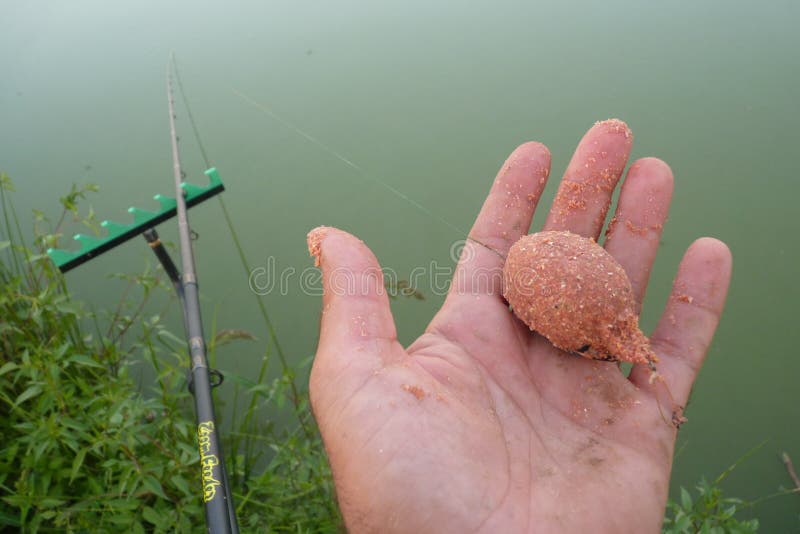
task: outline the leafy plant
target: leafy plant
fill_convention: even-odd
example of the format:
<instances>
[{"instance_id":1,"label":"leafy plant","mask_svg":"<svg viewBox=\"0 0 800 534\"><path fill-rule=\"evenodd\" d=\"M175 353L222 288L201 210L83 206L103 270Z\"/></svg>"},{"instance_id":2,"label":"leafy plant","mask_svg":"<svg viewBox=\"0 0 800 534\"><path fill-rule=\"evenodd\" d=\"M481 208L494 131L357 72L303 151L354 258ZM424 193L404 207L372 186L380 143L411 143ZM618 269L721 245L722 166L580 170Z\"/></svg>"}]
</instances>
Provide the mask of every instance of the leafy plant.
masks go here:
<instances>
[{"instance_id":1,"label":"leafy plant","mask_svg":"<svg viewBox=\"0 0 800 534\"><path fill-rule=\"evenodd\" d=\"M747 504L739 498L724 497L718 482L709 483L704 477L696 487L697 496L693 497L687 489L681 488L680 502L669 501L663 528L663 533L742 534L757 533L759 524L758 519L743 520L736 517L737 512Z\"/></svg>"},{"instance_id":2,"label":"leafy plant","mask_svg":"<svg viewBox=\"0 0 800 534\"><path fill-rule=\"evenodd\" d=\"M74 188L62 199L63 212L55 226L39 211L34 211L34 245L26 245L8 194L14 187L4 173L0 177L0 201L3 211L0 246L0 528L36 532L192 532L201 530L204 521L191 397L185 388L186 356L185 342L167 330L161 321L168 308L152 315L147 312L154 293L171 288L162 281L160 271L147 268L140 274L119 276L124 285L120 302L111 311L95 313L71 299L63 280L45 254L46 247L57 244L62 225L68 220L94 228L94 215L80 216L77 203L96 188ZM282 402L294 384L288 373L267 381L266 361L256 383L236 377L237 393L248 410L235 416L233 430L223 433L234 496L243 531L337 532L341 523L335 503L330 474L319 436L307 409L307 395L298 393L296 404ZM266 423L265 410L277 413L279 404L303 421L295 429L277 430ZM132 377L135 366L150 365L156 373L155 385L143 394ZM248 338L244 334L227 332L216 338L219 344Z\"/></svg>"},{"instance_id":3,"label":"leafy plant","mask_svg":"<svg viewBox=\"0 0 800 534\"><path fill-rule=\"evenodd\" d=\"M745 534L758 532L759 523L757 519L743 520L736 517L737 512L743 508L752 506L754 503L731 497L723 497L721 484L733 471L740 464L761 448L767 442L763 442L744 454L710 483L703 477L696 487L698 496L694 499L689 491L681 486L680 493L680 502L669 501L663 527L664 534L683 533L720 534L724 533Z\"/></svg>"}]
</instances>

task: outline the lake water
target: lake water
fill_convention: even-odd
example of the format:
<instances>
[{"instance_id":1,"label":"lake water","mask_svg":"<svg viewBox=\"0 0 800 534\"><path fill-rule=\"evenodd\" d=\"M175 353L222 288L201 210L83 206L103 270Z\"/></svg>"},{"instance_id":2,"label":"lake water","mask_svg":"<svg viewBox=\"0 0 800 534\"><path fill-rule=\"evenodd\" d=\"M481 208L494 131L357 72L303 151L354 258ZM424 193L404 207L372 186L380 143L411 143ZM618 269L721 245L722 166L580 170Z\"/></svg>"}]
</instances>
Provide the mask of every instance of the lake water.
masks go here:
<instances>
[{"instance_id":1,"label":"lake water","mask_svg":"<svg viewBox=\"0 0 800 534\"><path fill-rule=\"evenodd\" d=\"M501 162L516 145L531 138L546 143L553 153L553 177L541 205L546 207L578 139L594 121L617 116L627 121L636 136L632 157L655 155L669 162L677 179L672 207L641 320L646 330L653 328L683 250L698 236L711 235L727 241L734 254L734 273L727 309L687 411L690 421L681 431L672 485L692 485L703 475L713 478L762 439L769 442L730 476L723 488L744 499L756 499L791 484L778 455L785 450L800 464L800 410L796 394L800 371L796 317L800 182L797 169L800 67L799 2L588 2L580 3L316 2L41 2L4 0L0 7L0 167L16 180L18 210L26 215L33 206L57 215L57 199L73 182L92 181L103 191L91 201L100 218L123 219L130 203L149 208L152 194L172 192L164 70L170 50L177 54L183 81L204 142L228 189L225 197L251 265L291 273L285 292L278 287L261 297L270 311L285 350L295 362L314 354L320 298L302 291L300 275L310 264L305 245L305 232L320 224L337 225L363 238L384 265L405 278L417 266L451 266L449 249L470 225ZM242 328L266 338L246 273L241 269L216 200L191 211L207 326L216 311L218 328ZM121 283L104 278L110 272L136 272L151 257L143 242L135 241L67 275L75 295L100 307L117 301ZM423 281L426 301L400 300L393 304L402 342L408 343L420 333L443 300ZM761 519L764 533L797 528L800 498L791 494L760 504L752 512ZM221 368L244 374L256 372L261 348L239 343L219 352ZM204 184L203 165L182 106L178 107L183 157L190 181ZM327 151L264 111L264 107L331 150ZM173 225L162 225L163 236L175 240ZM376 179L414 200L404 200ZM541 209L533 224L540 225L546 210ZM169 317L178 332L179 317Z\"/></svg>"}]
</instances>

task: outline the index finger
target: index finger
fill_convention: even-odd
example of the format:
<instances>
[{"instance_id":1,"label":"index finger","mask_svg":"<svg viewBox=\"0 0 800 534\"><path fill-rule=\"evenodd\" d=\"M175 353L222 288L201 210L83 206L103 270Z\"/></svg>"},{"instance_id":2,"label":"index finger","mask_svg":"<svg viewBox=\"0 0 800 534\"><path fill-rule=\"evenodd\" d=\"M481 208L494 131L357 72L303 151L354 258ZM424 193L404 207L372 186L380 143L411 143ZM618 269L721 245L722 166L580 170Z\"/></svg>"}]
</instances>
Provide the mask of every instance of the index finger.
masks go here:
<instances>
[{"instance_id":1,"label":"index finger","mask_svg":"<svg viewBox=\"0 0 800 534\"><path fill-rule=\"evenodd\" d=\"M515 149L502 166L471 230L458 264L451 289L458 292L500 294L500 273L510 246L528 232L536 205L544 188L549 174L551 157L546 145L536 142L528 142Z\"/></svg>"}]
</instances>

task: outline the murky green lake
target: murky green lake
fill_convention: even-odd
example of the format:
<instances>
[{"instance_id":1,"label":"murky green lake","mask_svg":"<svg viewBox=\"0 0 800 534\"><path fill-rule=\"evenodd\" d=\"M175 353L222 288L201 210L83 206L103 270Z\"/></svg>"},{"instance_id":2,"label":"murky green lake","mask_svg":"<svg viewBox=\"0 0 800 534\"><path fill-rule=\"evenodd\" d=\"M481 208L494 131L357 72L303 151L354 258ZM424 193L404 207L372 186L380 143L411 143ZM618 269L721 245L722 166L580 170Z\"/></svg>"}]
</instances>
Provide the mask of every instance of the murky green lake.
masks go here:
<instances>
[{"instance_id":1,"label":"murky green lake","mask_svg":"<svg viewBox=\"0 0 800 534\"><path fill-rule=\"evenodd\" d=\"M553 174L542 205L546 207L578 139L594 121L617 116L627 121L636 136L632 157L655 155L669 162L677 179L673 203L643 314L644 329L654 327L682 252L696 236L711 235L727 241L734 254L734 274L726 312L688 408L689 423L681 430L672 486L692 485L703 475L713 478L754 445L770 440L724 482L729 493L751 501L791 484L778 455L785 450L800 463L798 329L797 325L800 195L797 167L800 69L800 5L796 2L495 2L249 2L29 2L6 0L0 6L0 167L16 179L18 210L27 215L34 206L56 216L57 198L74 182L94 181L103 191L91 201L100 218L124 218L128 205L149 206L153 193L172 193L164 70L170 50L177 54L183 82L209 156L228 186L225 198L252 266L284 273L286 280L261 297L273 316L284 350L297 362L315 352L320 298L304 290L303 271L311 265L305 246L305 232L319 224L337 225L363 238L384 265L406 278L417 267L451 267L450 248L471 224L497 168L516 144L533 139L547 143L553 154ZM191 211L207 326L215 313L218 328L245 328L260 337L260 345L233 344L219 352L220 368L246 375L257 370L265 333L247 278L238 261L216 200ZM151 257L143 242L135 241L67 275L75 295L100 307L117 301L123 287L106 274L138 271ZM443 300L422 280L426 301L399 300L393 306L402 341L409 344L423 329ZM785 495L754 507L766 533L797 529L800 498ZM180 106L183 158L191 182L204 183L202 160ZM175 240L173 225L162 225L163 236ZM181 331L175 307L169 323ZM540 225L546 210L541 209L533 225Z\"/></svg>"}]
</instances>

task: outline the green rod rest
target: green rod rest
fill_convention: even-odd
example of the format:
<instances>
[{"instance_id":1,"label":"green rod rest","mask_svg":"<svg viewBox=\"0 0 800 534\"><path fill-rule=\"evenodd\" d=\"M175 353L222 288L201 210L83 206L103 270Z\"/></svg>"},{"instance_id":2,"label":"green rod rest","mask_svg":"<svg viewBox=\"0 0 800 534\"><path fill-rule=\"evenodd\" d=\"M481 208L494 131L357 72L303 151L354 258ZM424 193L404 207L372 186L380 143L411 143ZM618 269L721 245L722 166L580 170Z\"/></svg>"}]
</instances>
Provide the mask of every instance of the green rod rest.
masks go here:
<instances>
[{"instance_id":1,"label":"green rod rest","mask_svg":"<svg viewBox=\"0 0 800 534\"><path fill-rule=\"evenodd\" d=\"M47 250L48 255L62 273L66 272L119 245L137 236L146 230L158 224L175 216L177 212L176 198L160 195L155 195L154 199L159 202L161 208L157 211L151 211L133 207L128 210L132 215L134 222L130 224L123 224L108 220L102 221L101 226L105 228L107 233L106 237L89 236L81 234L77 234L72 238L81 243L81 248L76 251L71 251L53 248ZM209 177L209 185L205 187L187 183L182 183L187 209L224 191L224 186L215 167L204 172Z\"/></svg>"}]
</instances>

